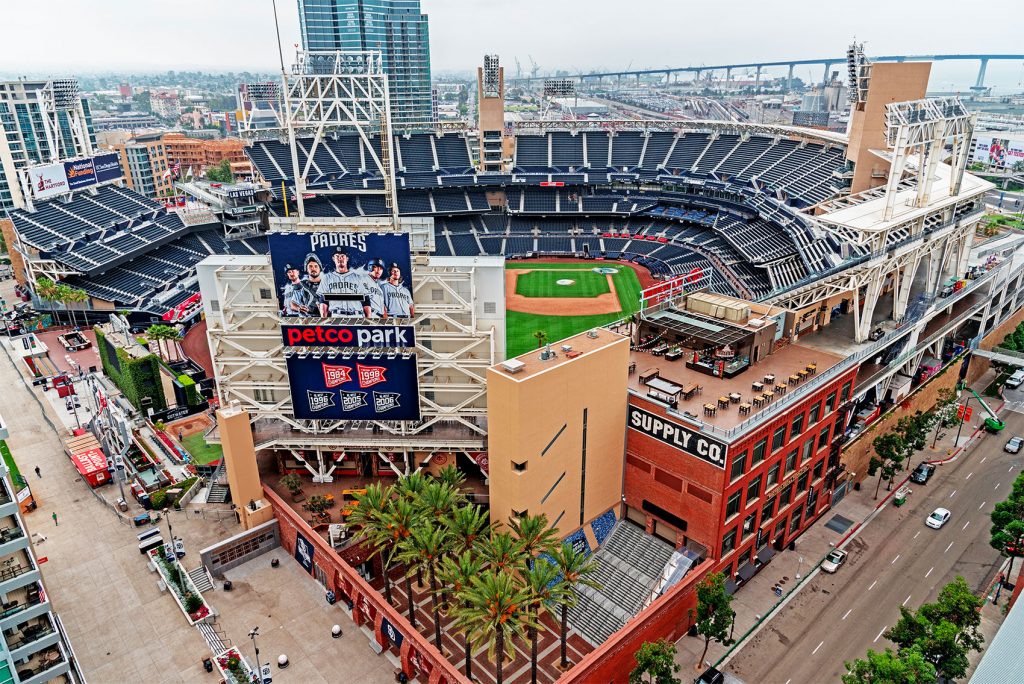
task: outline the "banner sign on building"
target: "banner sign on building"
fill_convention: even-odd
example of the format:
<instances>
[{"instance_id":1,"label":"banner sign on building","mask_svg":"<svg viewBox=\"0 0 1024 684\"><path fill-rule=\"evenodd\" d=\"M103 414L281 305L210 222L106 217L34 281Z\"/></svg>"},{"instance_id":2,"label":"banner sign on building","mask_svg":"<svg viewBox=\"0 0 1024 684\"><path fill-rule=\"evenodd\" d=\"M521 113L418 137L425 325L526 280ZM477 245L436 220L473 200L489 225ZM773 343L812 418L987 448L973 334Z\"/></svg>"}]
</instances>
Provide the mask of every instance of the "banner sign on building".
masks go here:
<instances>
[{"instance_id":1,"label":"banner sign on building","mask_svg":"<svg viewBox=\"0 0 1024 684\"><path fill-rule=\"evenodd\" d=\"M269 235L271 259L282 315L304 317L408 318L414 314L409 235L397 233L373 233L337 230L314 232L276 233Z\"/></svg>"},{"instance_id":2,"label":"banner sign on building","mask_svg":"<svg viewBox=\"0 0 1024 684\"><path fill-rule=\"evenodd\" d=\"M727 456L727 444L703 435L698 431L631 405L627 409L627 427L655 439L724 470Z\"/></svg>"},{"instance_id":3,"label":"banner sign on building","mask_svg":"<svg viewBox=\"0 0 1024 684\"><path fill-rule=\"evenodd\" d=\"M102 183L119 179L123 177L123 171L117 153L101 154L93 158L93 164L96 182Z\"/></svg>"},{"instance_id":4,"label":"banner sign on building","mask_svg":"<svg viewBox=\"0 0 1024 684\"><path fill-rule=\"evenodd\" d=\"M338 347L360 347L364 348L383 347L415 347L414 326L369 326L317 325L294 325L284 324L282 328L282 335L285 346Z\"/></svg>"},{"instance_id":5,"label":"banner sign on building","mask_svg":"<svg viewBox=\"0 0 1024 684\"><path fill-rule=\"evenodd\" d=\"M40 200L69 192L68 181L63 163L56 163L29 169L28 173L34 199Z\"/></svg>"},{"instance_id":6,"label":"banner sign on building","mask_svg":"<svg viewBox=\"0 0 1024 684\"><path fill-rule=\"evenodd\" d=\"M313 568L314 547L309 540L300 533L296 531L296 537L295 558L308 573L312 574Z\"/></svg>"},{"instance_id":7,"label":"banner sign on building","mask_svg":"<svg viewBox=\"0 0 1024 684\"><path fill-rule=\"evenodd\" d=\"M64 162L64 168L69 190L76 190L96 184L96 177L94 167L93 158Z\"/></svg>"},{"instance_id":8,"label":"banner sign on building","mask_svg":"<svg viewBox=\"0 0 1024 684\"><path fill-rule=\"evenodd\" d=\"M383 618L381 627L383 635L397 648L401 648L404 638L401 632L386 618Z\"/></svg>"},{"instance_id":9,"label":"banner sign on building","mask_svg":"<svg viewBox=\"0 0 1024 684\"><path fill-rule=\"evenodd\" d=\"M295 418L311 420L419 420L419 402L416 355L376 356L365 354L349 356L332 356L294 355L287 358L287 364Z\"/></svg>"},{"instance_id":10,"label":"banner sign on building","mask_svg":"<svg viewBox=\"0 0 1024 684\"><path fill-rule=\"evenodd\" d=\"M1015 163L1024 160L1024 140L1019 137L996 137L980 135L975 135L972 149L971 162L980 163L995 169L1011 169Z\"/></svg>"}]
</instances>

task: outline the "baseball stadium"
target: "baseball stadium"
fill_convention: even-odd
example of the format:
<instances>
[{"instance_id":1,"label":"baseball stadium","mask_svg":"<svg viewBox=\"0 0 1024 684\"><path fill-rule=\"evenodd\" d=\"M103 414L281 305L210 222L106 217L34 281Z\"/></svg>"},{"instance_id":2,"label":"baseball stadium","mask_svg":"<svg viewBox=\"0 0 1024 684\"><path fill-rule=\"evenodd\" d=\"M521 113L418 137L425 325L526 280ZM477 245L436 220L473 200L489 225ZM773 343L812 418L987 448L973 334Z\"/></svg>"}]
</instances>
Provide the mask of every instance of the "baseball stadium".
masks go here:
<instances>
[{"instance_id":1,"label":"baseball stadium","mask_svg":"<svg viewBox=\"0 0 1024 684\"><path fill-rule=\"evenodd\" d=\"M139 323L161 318L189 325L192 340L206 338L219 412L210 440L223 444L226 476L244 531L238 547L274 537L407 677L432 682L496 681L493 659L465 647L452 616L431 611L431 589L409 581L410 566L388 566L346 521L370 486L457 474L462 493L499 525L543 515L559 540L598 562L595 586L579 586L577 601L565 610L565 646L556 620L542 620L537 682L624 681L641 642L682 637L692 625L696 583L709 572L723 572L735 593L866 476L870 456L860 437L888 409L914 403L928 383L970 377L986 360L967 361L980 340L1019 312L1024 301L1024 265L1011 248L994 250L975 239L990 184L965 172L975 117L955 98L926 99L929 63L871 63L856 46L848 53L852 110L848 133L749 123L709 121L504 121L504 72L493 55L478 72L479 121L465 124L391 127L381 65L341 53L303 53L283 84L249 84L250 105L278 112L280 127L246 130L260 223L240 231L231 211L164 208L111 182L17 210L4 230L24 286L45 274L86 291L93 320L120 309ZM372 280L384 277L411 294L412 304L391 317ZM504 681L531 681L530 643L515 643ZM343 505L310 516L300 497L327 496ZM212 192L200 182L181 182L178 188L198 203Z\"/></svg>"}]
</instances>

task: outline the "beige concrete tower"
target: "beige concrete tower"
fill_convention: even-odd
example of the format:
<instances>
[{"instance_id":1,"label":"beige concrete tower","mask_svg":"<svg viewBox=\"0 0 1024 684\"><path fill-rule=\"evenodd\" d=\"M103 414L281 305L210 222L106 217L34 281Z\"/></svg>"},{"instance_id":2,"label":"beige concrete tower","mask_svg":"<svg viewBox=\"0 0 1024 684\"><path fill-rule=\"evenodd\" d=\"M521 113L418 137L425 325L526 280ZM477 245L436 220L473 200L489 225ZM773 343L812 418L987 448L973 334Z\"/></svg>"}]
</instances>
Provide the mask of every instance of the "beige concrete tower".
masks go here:
<instances>
[{"instance_id":1,"label":"beige concrete tower","mask_svg":"<svg viewBox=\"0 0 1024 684\"><path fill-rule=\"evenodd\" d=\"M228 481L233 499L237 506L243 528L248 530L273 518L273 509L263 498L263 491L257 465L253 438L249 420L249 414L236 406L228 406L217 411L218 427L220 435Z\"/></svg>"}]
</instances>

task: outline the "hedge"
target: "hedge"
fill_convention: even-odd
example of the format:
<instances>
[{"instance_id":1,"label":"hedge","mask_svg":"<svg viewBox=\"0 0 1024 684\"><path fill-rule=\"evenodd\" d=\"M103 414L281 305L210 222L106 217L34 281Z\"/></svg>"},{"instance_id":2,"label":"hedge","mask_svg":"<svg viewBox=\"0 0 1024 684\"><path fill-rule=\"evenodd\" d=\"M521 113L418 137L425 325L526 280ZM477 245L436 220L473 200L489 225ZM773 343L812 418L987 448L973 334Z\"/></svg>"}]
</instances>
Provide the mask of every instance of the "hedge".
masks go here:
<instances>
[{"instance_id":1,"label":"hedge","mask_svg":"<svg viewBox=\"0 0 1024 684\"><path fill-rule=\"evenodd\" d=\"M167 495L167 490L181 488L181 494L185 494L199 478L195 477L191 477L182 481L157 490L149 494L151 504L153 509L162 509L171 506L177 502L177 499L172 499Z\"/></svg>"},{"instance_id":2,"label":"hedge","mask_svg":"<svg viewBox=\"0 0 1024 684\"><path fill-rule=\"evenodd\" d=\"M97 338L97 347L104 372L115 384L135 407L142 410L141 400L148 397L151 401L149 407L156 411L163 410L167 407L160 379L159 361L155 355L150 354L140 359L132 359L125 350L108 344L102 331L97 326L94 330ZM111 349L117 356L116 366L109 357Z\"/></svg>"},{"instance_id":3,"label":"hedge","mask_svg":"<svg viewBox=\"0 0 1024 684\"><path fill-rule=\"evenodd\" d=\"M200 404L202 400L195 382L192 378L185 374L177 376L177 379L184 389L187 406L194 406Z\"/></svg>"}]
</instances>

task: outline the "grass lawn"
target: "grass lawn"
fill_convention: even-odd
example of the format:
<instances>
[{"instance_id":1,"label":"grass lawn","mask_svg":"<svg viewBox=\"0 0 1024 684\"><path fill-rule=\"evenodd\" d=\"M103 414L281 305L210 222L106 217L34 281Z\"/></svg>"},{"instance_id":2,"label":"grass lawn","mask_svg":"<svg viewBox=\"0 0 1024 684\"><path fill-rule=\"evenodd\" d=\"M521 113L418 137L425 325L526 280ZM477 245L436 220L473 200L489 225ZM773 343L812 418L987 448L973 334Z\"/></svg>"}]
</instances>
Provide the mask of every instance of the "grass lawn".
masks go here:
<instances>
[{"instance_id":1,"label":"grass lawn","mask_svg":"<svg viewBox=\"0 0 1024 684\"><path fill-rule=\"evenodd\" d=\"M516 282L516 294L528 297L576 297L587 298L609 293L610 289L608 285L607 276L587 270L574 270L562 271L545 269L533 271L519 276ZM575 281L570 285L559 285L558 280L570 280Z\"/></svg>"},{"instance_id":2,"label":"grass lawn","mask_svg":"<svg viewBox=\"0 0 1024 684\"><path fill-rule=\"evenodd\" d=\"M597 266L618 268L619 272L612 276L622 311L618 313L578 316L553 316L506 311L506 355L510 358L537 348L537 341L532 334L538 330L546 331L549 342L554 343L583 331L620 320L639 310L640 283L632 268L609 262L600 262L592 264L535 264L520 261L507 263L507 268L562 271L551 282L560 278L569 278L579 281L580 272L592 273L592 269Z\"/></svg>"},{"instance_id":3,"label":"grass lawn","mask_svg":"<svg viewBox=\"0 0 1024 684\"><path fill-rule=\"evenodd\" d=\"M10 473L11 479L17 490L23 489L26 483L17 465L5 440L0 440L0 452L7 467Z\"/></svg>"},{"instance_id":4,"label":"grass lawn","mask_svg":"<svg viewBox=\"0 0 1024 684\"><path fill-rule=\"evenodd\" d=\"M185 436L182 442L196 464L203 465L217 460L222 457L222 447L218 444L208 444L205 440L202 432L198 432Z\"/></svg>"}]
</instances>

